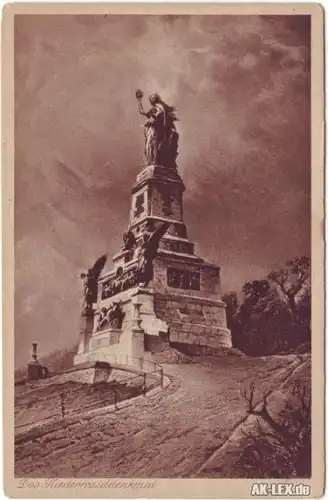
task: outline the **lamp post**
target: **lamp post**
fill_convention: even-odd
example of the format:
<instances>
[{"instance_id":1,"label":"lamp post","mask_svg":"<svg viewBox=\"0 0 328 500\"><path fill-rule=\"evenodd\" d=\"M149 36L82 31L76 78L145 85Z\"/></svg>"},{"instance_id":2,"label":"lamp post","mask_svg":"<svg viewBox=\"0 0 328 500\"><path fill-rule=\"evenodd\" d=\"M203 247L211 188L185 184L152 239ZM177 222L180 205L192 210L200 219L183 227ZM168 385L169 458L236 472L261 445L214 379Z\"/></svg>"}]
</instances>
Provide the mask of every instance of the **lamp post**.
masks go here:
<instances>
[{"instance_id":1,"label":"lamp post","mask_svg":"<svg viewBox=\"0 0 328 500\"><path fill-rule=\"evenodd\" d=\"M37 343L32 343L32 357L35 363L37 363Z\"/></svg>"}]
</instances>

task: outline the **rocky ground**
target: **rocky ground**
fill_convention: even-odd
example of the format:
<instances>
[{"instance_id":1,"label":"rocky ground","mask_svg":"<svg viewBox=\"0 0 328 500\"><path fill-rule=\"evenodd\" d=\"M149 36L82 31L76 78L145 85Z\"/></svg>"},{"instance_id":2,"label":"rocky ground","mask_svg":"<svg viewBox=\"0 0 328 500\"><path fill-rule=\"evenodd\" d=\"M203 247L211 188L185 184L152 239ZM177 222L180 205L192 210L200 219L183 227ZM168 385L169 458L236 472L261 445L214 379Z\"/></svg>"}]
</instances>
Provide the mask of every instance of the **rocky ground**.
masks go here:
<instances>
[{"instance_id":1,"label":"rocky ground","mask_svg":"<svg viewBox=\"0 0 328 500\"><path fill-rule=\"evenodd\" d=\"M78 420L51 427L45 431L22 435L16 440L15 459L15 474L21 477L159 477L173 478L194 477L226 477L224 456L229 457L226 465L233 477L232 464L240 453L238 432L248 419L246 403L241 394L241 388L249 386L250 381L254 381L256 388L254 396L256 401L260 401L263 395L271 393L270 410L278 413L281 400L287 397L291 381L298 377L301 381L310 380L308 355L297 356L293 355L253 358L224 355L226 356L195 358L191 362L163 363L164 372L170 379L170 383L164 390L138 398L114 413L110 409L100 412L83 412Z\"/></svg>"}]
</instances>

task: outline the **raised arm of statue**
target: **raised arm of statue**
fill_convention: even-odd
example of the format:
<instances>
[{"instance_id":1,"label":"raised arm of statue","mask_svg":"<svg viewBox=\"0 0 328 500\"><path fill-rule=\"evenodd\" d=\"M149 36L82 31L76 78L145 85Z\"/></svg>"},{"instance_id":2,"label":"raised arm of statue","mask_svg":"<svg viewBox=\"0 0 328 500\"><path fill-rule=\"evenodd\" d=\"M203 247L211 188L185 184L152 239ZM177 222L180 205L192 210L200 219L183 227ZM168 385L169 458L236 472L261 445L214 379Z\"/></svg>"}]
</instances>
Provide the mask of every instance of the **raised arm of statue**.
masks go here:
<instances>
[{"instance_id":1,"label":"raised arm of statue","mask_svg":"<svg viewBox=\"0 0 328 500\"><path fill-rule=\"evenodd\" d=\"M143 92L141 90L137 90L136 92L136 96L138 103L138 110L141 115L146 116L149 114L147 113L146 113L143 107L142 100L143 96Z\"/></svg>"},{"instance_id":2,"label":"raised arm of statue","mask_svg":"<svg viewBox=\"0 0 328 500\"><path fill-rule=\"evenodd\" d=\"M141 100L142 99L138 100L138 109L140 114L144 116L147 116L147 114L144 110L143 105Z\"/></svg>"},{"instance_id":3,"label":"raised arm of statue","mask_svg":"<svg viewBox=\"0 0 328 500\"><path fill-rule=\"evenodd\" d=\"M154 117L158 114L156 108L154 108L146 112L143 107L141 100L139 100L138 103L138 107L139 113L147 118L148 118L147 122L153 122L155 121Z\"/></svg>"}]
</instances>

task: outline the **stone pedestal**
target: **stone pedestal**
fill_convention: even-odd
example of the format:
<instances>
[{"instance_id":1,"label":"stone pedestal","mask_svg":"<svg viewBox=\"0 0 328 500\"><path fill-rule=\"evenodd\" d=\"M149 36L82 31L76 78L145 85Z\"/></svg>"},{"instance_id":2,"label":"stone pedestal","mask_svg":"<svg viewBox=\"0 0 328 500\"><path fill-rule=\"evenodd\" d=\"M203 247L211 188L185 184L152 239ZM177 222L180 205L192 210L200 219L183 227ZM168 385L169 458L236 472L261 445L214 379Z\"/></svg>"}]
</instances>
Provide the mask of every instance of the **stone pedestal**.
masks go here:
<instances>
[{"instance_id":1,"label":"stone pedestal","mask_svg":"<svg viewBox=\"0 0 328 500\"><path fill-rule=\"evenodd\" d=\"M27 380L31 381L34 380L38 380L43 379L47 377L49 373L47 368L43 366L37 361L33 361L27 364Z\"/></svg>"},{"instance_id":2,"label":"stone pedestal","mask_svg":"<svg viewBox=\"0 0 328 500\"><path fill-rule=\"evenodd\" d=\"M37 362L32 362L28 363L27 368L27 379L30 380L37 380L42 378L42 366L36 361Z\"/></svg>"},{"instance_id":3,"label":"stone pedestal","mask_svg":"<svg viewBox=\"0 0 328 500\"><path fill-rule=\"evenodd\" d=\"M135 248L121 249L114 257L114 269L98 280L98 299L95 309L95 316L86 318L76 363L89 358L102 361L124 360L128 364L130 359L148 357L149 353L164 349L172 343L214 347L231 346L231 335L226 324L225 304L221 301L220 278L220 268L203 260L194 253L194 243L189 240L186 226L183 219L183 207L182 198L185 187L176 169L153 164L143 169L137 177L136 182L132 189L132 199L128 230L132 233L136 244ZM168 229L160 241L156 256L152 262L153 271L151 280L146 287L139 284L136 271L138 264L140 246L146 235L150 236L165 223L169 223ZM116 331L110 329L100 332L96 331L96 323L99 311L104 307L108 307L115 302L120 302L124 315L122 327Z\"/></svg>"},{"instance_id":4,"label":"stone pedestal","mask_svg":"<svg viewBox=\"0 0 328 500\"><path fill-rule=\"evenodd\" d=\"M144 357L144 332L141 330L132 329L131 356L134 359L139 359Z\"/></svg>"},{"instance_id":5,"label":"stone pedestal","mask_svg":"<svg viewBox=\"0 0 328 500\"><path fill-rule=\"evenodd\" d=\"M156 295L154 289L150 288L138 287L133 293L132 291L133 300L138 302L140 305L139 311L140 317L139 315L140 322L139 324L145 334L158 336L162 333L167 334L168 332L168 326L166 322L161 319L156 315L155 304L155 297Z\"/></svg>"},{"instance_id":6,"label":"stone pedestal","mask_svg":"<svg viewBox=\"0 0 328 500\"><path fill-rule=\"evenodd\" d=\"M78 353L76 354L81 354L88 353L90 349L90 341L94 327L94 310L90 309L91 310L86 310L82 312L80 320L80 339L78 349Z\"/></svg>"}]
</instances>

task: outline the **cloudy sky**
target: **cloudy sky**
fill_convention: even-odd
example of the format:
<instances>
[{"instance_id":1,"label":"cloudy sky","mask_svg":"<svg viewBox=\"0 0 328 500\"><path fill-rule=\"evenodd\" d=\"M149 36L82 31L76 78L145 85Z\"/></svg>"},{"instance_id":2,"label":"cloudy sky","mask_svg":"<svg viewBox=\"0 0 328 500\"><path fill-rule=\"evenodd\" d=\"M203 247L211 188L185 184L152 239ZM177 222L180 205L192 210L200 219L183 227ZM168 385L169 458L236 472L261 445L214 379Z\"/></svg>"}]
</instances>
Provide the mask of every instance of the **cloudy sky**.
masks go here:
<instances>
[{"instance_id":1,"label":"cloudy sky","mask_svg":"<svg viewBox=\"0 0 328 500\"><path fill-rule=\"evenodd\" d=\"M224 291L240 289L245 281L258 278L291 257L309 253L310 243L310 118L310 19L306 16L122 16L26 15L15 18L15 169L16 221L16 359L18 366L29 359L31 341L40 342L41 353L71 345L78 340L79 307L82 291L78 273L106 251L110 257L119 249L123 232L127 227L131 188L137 174L144 167L142 118L138 115L135 92L139 87L148 95L157 91L167 103L178 107L180 142L179 169L187 188L184 200L185 219L191 239L196 242L198 255L221 265Z\"/></svg>"}]
</instances>

